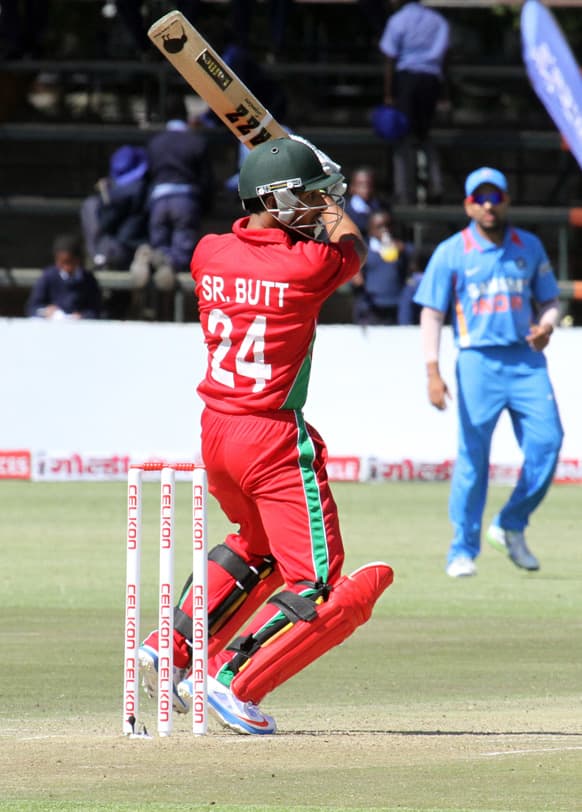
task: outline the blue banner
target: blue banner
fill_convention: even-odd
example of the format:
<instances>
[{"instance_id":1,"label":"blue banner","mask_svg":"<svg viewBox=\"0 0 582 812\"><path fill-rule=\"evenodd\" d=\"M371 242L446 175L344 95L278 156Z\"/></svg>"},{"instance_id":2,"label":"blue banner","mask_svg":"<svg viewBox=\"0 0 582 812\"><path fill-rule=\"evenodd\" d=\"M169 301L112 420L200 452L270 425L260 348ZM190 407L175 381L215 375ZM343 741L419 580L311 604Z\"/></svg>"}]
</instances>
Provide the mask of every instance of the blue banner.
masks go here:
<instances>
[{"instance_id":1,"label":"blue banner","mask_svg":"<svg viewBox=\"0 0 582 812\"><path fill-rule=\"evenodd\" d=\"M521 11L521 30L523 58L532 86L559 130L578 163L582 168L582 78L579 67L556 20L550 11L538 0L526 0Z\"/></svg>"}]
</instances>

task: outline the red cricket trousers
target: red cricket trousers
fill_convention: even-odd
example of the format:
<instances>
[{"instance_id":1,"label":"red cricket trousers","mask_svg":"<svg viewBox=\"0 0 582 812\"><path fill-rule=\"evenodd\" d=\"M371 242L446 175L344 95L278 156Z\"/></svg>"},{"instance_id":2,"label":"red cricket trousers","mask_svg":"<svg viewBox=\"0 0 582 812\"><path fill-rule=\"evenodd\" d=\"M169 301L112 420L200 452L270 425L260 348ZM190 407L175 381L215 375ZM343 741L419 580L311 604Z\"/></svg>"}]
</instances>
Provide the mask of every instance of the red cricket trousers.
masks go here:
<instances>
[{"instance_id":1,"label":"red cricket trousers","mask_svg":"<svg viewBox=\"0 0 582 812\"><path fill-rule=\"evenodd\" d=\"M239 531L228 535L224 542L250 565L255 566L267 555L273 556L287 589L298 592L306 589L306 583L318 582L334 584L341 575L344 553L336 505L330 489L326 469L327 449L320 435L305 421L301 412L288 410L249 415L229 415L206 408L202 415L202 454L208 475L209 491L218 501L229 520L239 527ZM209 612L213 611L232 589L232 577L220 567L209 562ZM249 634L264 626L278 611L275 606L266 603L243 632ZM233 654L225 651L213 658L209 670L213 675Z\"/></svg>"}]
</instances>

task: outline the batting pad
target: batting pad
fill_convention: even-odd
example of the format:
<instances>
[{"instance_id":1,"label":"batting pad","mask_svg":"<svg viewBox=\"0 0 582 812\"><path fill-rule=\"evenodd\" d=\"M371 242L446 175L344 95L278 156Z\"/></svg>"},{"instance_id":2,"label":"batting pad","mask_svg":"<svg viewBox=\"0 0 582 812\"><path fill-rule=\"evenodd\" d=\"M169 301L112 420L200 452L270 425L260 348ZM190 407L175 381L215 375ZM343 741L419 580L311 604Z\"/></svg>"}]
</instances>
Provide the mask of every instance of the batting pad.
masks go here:
<instances>
[{"instance_id":1,"label":"batting pad","mask_svg":"<svg viewBox=\"0 0 582 812\"><path fill-rule=\"evenodd\" d=\"M231 615L217 631L213 632L208 641L208 657L213 657L221 651L248 621L255 612L282 584L283 580L276 567L267 577L260 581L249 593L245 600L242 600Z\"/></svg>"},{"instance_id":2,"label":"batting pad","mask_svg":"<svg viewBox=\"0 0 582 812\"><path fill-rule=\"evenodd\" d=\"M225 544L219 544L209 552L208 576L209 592L213 599L218 595L218 602L208 614L208 653L211 658L222 650L262 604L282 585L283 581L273 557L266 557L253 568ZM174 629L189 642L192 635L192 576L190 575L182 591L182 595L174 612Z\"/></svg>"},{"instance_id":3,"label":"batting pad","mask_svg":"<svg viewBox=\"0 0 582 812\"><path fill-rule=\"evenodd\" d=\"M330 649L346 640L356 629L370 618L373 607L378 598L393 583L393 572L390 566L382 562L375 562L363 566L348 576L343 576L334 587L327 602L315 605L317 616L313 621L299 620L285 629L282 633L267 640L252 655L245 666L233 678L230 687L238 699L258 703L269 693Z\"/></svg>"}]
</instances>

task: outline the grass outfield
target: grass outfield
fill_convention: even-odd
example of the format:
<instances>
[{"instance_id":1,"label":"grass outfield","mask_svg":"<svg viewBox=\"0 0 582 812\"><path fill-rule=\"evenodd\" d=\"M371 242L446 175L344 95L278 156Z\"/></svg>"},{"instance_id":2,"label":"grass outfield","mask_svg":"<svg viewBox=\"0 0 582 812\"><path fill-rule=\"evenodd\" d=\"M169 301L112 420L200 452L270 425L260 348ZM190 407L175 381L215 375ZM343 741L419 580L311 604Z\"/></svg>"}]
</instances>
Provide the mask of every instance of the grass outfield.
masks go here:
<instances>
[{"instance_id":1,"label":"grass outfield","mask_svg":"<svg viewBox=\"0 0 582 812\"><path fill-rule=\"evenodd\" d=\"M443 570L449 536L446 484L338 484L334 488L342 519L348 570L375 559L386 559L395 569L395 582L380 600L372 619L351 638L265 699L264 708L278 719L280 733L270 738L236 736L213 726L208 737L194 739L188 732L188 719L175 717L175 735L167 739L127 740L121 736L125 484L57 484L2 482L0 577L0 811L29 812L216 810L220 812L304 812L377 810L405 812L542 812L579 812L582 808L582 557L580 553L582 492L579 486L555 486L535 517L527 539L543 565L539 574L520 571L499 553L484 547L476 579L448 579ZM155 624L157 486L147 486L144 517L151 541L144 565L144 632ZM189 520L188 487L180 486L177 528L186 529ZM212 503L209 524L213 544L229 527ZM491 490L485 518L489 521L509 491L497 486ZM178 582L188 571L188 544L183 543L176 559ZM144 698L141 704L146 725L154 731L155 706Z\"/></svg>"}]
</instances>

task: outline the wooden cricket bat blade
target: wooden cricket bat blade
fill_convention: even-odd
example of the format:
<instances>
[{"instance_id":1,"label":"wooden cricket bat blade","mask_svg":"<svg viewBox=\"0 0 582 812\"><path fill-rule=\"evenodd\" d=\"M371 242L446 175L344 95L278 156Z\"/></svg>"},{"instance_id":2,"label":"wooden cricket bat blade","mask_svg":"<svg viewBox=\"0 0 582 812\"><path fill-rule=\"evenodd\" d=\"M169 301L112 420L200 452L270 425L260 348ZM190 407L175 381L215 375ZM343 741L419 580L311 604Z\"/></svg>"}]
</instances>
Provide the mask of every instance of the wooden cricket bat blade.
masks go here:
<instances>
[{"instance_id":1,"label":"wooden cricket bat blade","mask_svg":"<svg viewBox=\"0 0 582 812\"><path fill-rule=\"evenodd\" d=\"M240 79L230 69L199 32L180 11L175 10L168 13L152 24L148 32L148 36L164 56L182 76L190 86L209 106L242 143L251 148L272 138L287 137L287 133Z\"/></svg>"}]
</instances>

